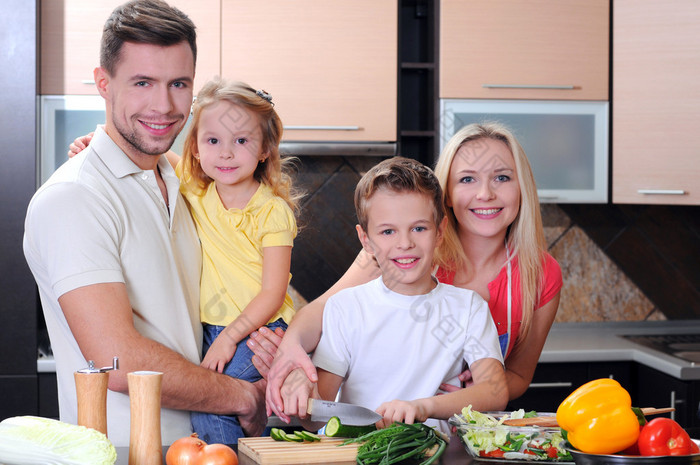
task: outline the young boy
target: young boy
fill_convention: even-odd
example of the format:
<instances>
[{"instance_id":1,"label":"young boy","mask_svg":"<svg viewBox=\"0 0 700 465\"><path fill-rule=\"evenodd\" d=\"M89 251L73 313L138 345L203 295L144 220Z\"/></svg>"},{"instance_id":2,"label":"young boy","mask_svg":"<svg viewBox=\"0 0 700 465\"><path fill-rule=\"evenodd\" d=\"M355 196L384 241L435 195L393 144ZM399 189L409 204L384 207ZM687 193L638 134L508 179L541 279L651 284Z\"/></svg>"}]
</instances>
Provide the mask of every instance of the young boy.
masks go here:
<instances>
[{"instance_id":1,"label":"young boy","mask_svg":"<svg viewBox=\"0 0 700 465\"><path fill-rule=\"evenodd\" d=\"M324 309L322 337L312 358L318 369L318 382L315 387L301 371L289 376L282 389L285 413L305 419L308 396L333 401L341 387L340 401L374 409L384 417L377 426L387 426L395 421L424 422L429 418L446 419L470 404L477 410L499 410L505 407L508 397L505 375L496 329L485 301L475 292L439 283L432 275L434 251L441 241L446 221L440 184L430 169L413 160L397 157L381 162L366 173L355 188L355 204L358 220L357 232L363 248L377 260L382 276L369 283L341 291L329 299ZM457 378L463 367L463 360L469 364L475 384L450 394L437 395L441 383L459 384Z\"/></svg>"}]
</instances>

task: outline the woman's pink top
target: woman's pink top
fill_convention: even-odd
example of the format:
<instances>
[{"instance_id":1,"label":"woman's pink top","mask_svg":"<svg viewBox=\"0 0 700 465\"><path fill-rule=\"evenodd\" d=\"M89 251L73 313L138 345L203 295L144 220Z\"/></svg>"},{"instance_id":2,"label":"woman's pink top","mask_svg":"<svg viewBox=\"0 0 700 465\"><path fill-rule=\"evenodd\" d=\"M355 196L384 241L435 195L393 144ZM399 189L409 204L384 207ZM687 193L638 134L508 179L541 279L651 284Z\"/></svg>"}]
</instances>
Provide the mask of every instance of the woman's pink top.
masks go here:
<instances>
[{"instance_id":1,"label":"woman's pink top","mask_svg":"<svg viewBox=\"0 0 700 465\"><path fill-rule=\"evenodd\" d=\"M518 337L511 337L507 353L504 347L508 329L508 317L507 313L508 303L508 289L507 266L504 265L495 279L488 284L489 296L488 305L497 328L504 357L511 351ZM543 271L544 275L544 283L536 309L545 305L559 292L563 284L560 266L550 254L545 253L545 258ZM521 288L519 270L516 257L512 263L512 335L518 335L520 330L522 315ZM440 282L453 285L455 272L447 272L439 267L435 276Z\"/></svg>"}]
</instances>

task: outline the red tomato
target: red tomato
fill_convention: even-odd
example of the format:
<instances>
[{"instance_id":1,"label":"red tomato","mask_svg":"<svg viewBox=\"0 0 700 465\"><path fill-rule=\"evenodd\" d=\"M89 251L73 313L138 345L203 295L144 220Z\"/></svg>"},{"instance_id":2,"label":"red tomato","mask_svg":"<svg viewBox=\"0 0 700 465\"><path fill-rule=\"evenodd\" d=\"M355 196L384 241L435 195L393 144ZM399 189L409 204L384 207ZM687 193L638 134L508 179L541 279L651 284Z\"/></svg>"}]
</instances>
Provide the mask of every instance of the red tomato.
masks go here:
<instances>
[{"instance_id":1,"label":"red tomato","mask_svg":"<svg viewBox=\"0 0 700 465\"><path fill-rule=\"evenodd\" d=\"M700 448L698 445L698 444L691 440L691 452L689 453L693 454L700 453Z\"/></svg>"},{"instance_id":2,"label":"red tomato","mask_svg":"<svg viewBox=\"0 0 700 465\"><path fill-rule=\"evenodd\" d=\"M549 447L547 450L547 456L550 458L556 458L558 457L558 453L556 447Z\"/></svg>"},{"instance_id":3,"label":"red tomato","mask_svg":"<svg viewBox=\"0 0 700 465\"><path fill-rule=\"evenodd\" d=\"M487 453L484 450L480 451L480 456L485 457L498 458L502 458L504 455L504 451L500 449L496 449Z\"/></svg>"},{"instance_id":4,"label":"red tomato","mask_svg":"<svg viewBox=\"0 0 700 465\"><path fill-rule=\"evenodd\" d=\"M656 418L644 425L640 433L638 441L639 452L643 456L657 456L680 455L687 455L691 453L693 442L686 431L676 422L668 418Z\"/></svg>"}]
</instances>

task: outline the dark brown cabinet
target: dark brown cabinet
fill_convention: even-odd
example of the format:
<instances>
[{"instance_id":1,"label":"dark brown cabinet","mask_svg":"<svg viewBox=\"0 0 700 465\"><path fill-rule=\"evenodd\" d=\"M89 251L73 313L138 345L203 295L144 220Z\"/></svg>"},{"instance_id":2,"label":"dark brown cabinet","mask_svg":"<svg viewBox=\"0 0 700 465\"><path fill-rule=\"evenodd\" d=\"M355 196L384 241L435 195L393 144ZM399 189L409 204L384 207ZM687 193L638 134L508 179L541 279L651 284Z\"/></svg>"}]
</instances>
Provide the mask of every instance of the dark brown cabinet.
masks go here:
<instances>
[{"instance_id":1,"label":"dark brown cabinet","mask_svg":"<svg viewBox=\"0 0 700 465\"><path fill-rule=\"evenodd\" d=\"M571 392L586 382L601 378L612 378L618 381L630 394L633 406L644 407L673 407L677 410L671 414L663 415L673 418L690 432L692 437L700 437L700 381L678 379L647 366L634 362L615 362L539 363L529 389L521 397L510 402L507 408L511 410L522 408L526 410L536 410L542 412L556 412L559 405Z\"/></svg>"}]
</instances>

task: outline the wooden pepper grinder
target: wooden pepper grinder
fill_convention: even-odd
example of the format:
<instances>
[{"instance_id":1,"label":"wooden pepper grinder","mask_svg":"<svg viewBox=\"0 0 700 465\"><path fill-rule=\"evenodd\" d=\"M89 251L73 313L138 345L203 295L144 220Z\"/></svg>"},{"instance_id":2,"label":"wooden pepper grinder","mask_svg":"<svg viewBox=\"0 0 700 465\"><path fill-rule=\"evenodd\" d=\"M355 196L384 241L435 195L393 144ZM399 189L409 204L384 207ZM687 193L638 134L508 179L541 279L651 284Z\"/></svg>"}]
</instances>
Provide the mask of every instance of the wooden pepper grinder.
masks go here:
<instances>
[{"instance_id":1,"label":"wooden pepper grinder","mask_svg":"<svg viewBox=\"0 0 700 465\"><path fill-rule=\"evenodd\" d=\"M161 426L160 418L162 373L150 371L138 371L127 374L130 402L130 424L129 465L161 465L163 460L162 453Z\"/></svg>"},{"instance_id":2,"label":"wooden pepper grinder","mask_svg":"<svg viewBox=\"0 0 700 465\"><path fill-rule=\"evenodd\" d=\"M114 357L112 367L95 368L93 360L88 361L88 367L77 371L74 374L77 398L77 423L79 425L94 429L107 435L107 424L106 403L108 380L108 371L118 369L118 357Z\"/></svg>"}]
</instances>

